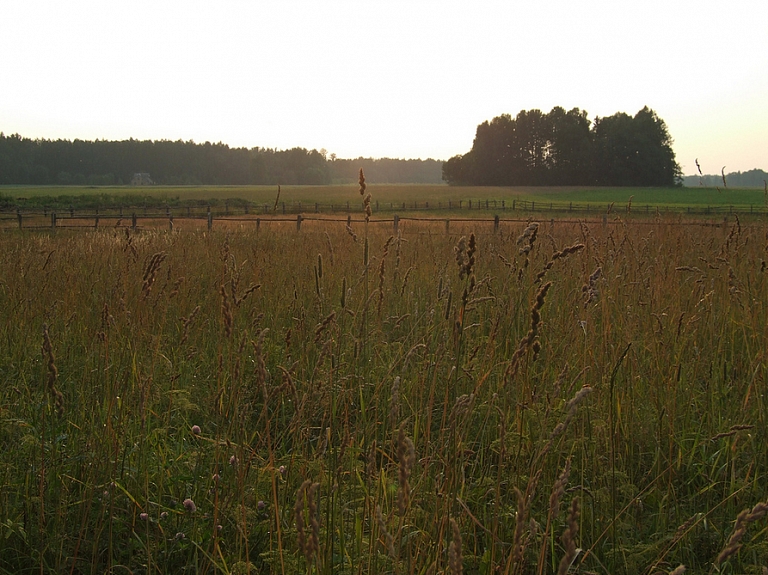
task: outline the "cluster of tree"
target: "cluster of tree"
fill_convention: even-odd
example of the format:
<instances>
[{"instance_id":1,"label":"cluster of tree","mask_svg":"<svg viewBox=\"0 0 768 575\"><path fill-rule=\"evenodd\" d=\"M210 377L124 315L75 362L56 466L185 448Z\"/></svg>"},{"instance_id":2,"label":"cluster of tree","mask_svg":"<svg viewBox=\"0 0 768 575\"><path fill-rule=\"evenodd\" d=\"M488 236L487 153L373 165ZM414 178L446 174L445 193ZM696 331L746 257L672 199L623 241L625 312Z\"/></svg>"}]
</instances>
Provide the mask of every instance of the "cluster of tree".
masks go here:
<instances>
[{"instance_id":1,"label":"cluster of tree","mask_svg":"<svg viewBox=\"0 0 768 575\"><path fill-rule=\"evenodd\" d=\"M651 109L645 107L633 117L622 113L589 121L587 112L576 108L566 112L562 107L555 107L548 114L538 110L522 111L514 118L506 114L478 126L472 149L468 153L451 158L443 165L443 177L449 184L494 185L604 185L627 186L678 186L681 173L672 148L672 141L664 121Z\"/></svg>"},{"instance_id":2,"label":"cluster of tree","mask_svg":"<svg viewBox=\"0 0 768 575\"><path fill-rule=\"evenodd\" d=\"M763 188L768 187L768 173L760 169L754 169L744 172L738 171L725 174L725 185L723 181L723 175L692 175L683 177L683 185L689 187L696 187L700 186L709 187L722 187L726 186L737 188Z\"/></svg>"},{"instance_id":3,"label":"cluster of tree","mask_svg":"<svg viewBox=\"0 0 768 575\"><path fill-rule=\"evenodd\" d=\"M438 184L442 183L442 172L443 162L438 160L430 159L423 160L419 159L364 158L360 157L356 159L339 159L333 158L330 163L330 167L334 183L349 183L356 182L359 177L359 169L363 168L367 180L374 183L409 183Z\"/></svg>"},{"instance_id":4,"label":"cluster of tree","mask_svg":"<svg viewBox=\"0 0 768 575\"><path fill-rule=\"evenodd\" d=\"M25 138L17 134L6 136L0 132L0 184L57 184L100 185L129 184L136 173L149 173L153 182L160 184L266 185L279 184L321 185L336 182L356 181L359 168L363 166L370 181L385 183L441 183L442 162L437 161L374 159L340 160L321 151L298 148L279 150L264 148L231 148L225 144L197 144L191 141L141 141L137 140L113 141L53 140Z\"/></svg>"}]
</instances>

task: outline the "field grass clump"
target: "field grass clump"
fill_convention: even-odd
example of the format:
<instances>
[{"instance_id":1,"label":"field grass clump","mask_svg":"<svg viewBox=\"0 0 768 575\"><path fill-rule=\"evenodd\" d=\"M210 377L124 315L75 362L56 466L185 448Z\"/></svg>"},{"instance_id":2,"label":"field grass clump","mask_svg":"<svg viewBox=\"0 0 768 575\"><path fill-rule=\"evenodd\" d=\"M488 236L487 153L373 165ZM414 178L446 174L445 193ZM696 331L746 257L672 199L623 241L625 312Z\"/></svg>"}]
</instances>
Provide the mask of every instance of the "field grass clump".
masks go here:
<instances>
[{"instance_id":1,"label":"field grass clump","mask_svg":"<svg viewBox=\"0 0 768 575\"><path fill-rule=\"evenodd\" d=\"M757 573L768 564L765 511L768 499L767 390L768 325L767 228L761 223L694 227L660 219L654 225L616 220L609 226L559 222L504 224L496 234L490 224L452 224L451 235L414 222L402 222L394 235L389 225L307 222L300 228L199 232L109 230L4 233L0 238L0 573L172 573L682 573Z\"/></svg>"}]
</instances>

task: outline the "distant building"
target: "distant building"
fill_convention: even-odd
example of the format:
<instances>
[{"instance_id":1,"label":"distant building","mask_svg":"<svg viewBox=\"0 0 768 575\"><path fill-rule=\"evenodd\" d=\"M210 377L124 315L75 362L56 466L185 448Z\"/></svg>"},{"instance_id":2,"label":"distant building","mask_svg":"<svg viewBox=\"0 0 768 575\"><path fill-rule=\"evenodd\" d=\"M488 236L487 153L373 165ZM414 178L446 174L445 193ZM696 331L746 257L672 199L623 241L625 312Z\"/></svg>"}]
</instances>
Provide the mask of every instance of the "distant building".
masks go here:
<instances>
[{"instance_id":1,"label":"distant building","mask_svg":"<svg viewBox=\"0 0 768 575\"><path fill-rule=\"evenodd\" d=\"M151 178L149 173L134 173L131 181L131 185L134 186L151 185L154 183Z\"/></svg>"}]
</instances>

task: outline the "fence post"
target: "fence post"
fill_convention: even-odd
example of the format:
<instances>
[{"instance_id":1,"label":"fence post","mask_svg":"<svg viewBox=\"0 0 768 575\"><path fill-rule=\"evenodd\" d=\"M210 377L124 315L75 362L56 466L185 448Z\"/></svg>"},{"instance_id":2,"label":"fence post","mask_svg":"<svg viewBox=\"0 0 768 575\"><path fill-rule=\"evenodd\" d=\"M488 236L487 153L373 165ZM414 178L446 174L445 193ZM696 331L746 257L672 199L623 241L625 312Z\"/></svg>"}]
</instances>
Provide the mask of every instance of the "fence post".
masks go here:
<instances>
[{"instance_id":1,"label":"fence post","mask_svg":"<svg viewBox=\"0 0 768 575\"><path fill-rule=\"evenodd\" d=\"M297 217L297 231L300 231L301 227L301 223L303 218L301 214L298 214Z\"/></svg>"},{"instance_id":2,"label":"fence post","mask_svg":"<svg viewBox=\"0 0 768 575\"><path fill-rule=\"evenodd\" d=\"M207 219L207 223L208 231L211 231L212 227L213 220L213 216L211 212L209 211L208 210Z\"/></svg>"},{"instance_id":3,"label":"fence post","mask_svg":"<svg viewBox=\"0 0 768 575\"><path fill-rule=\"evenodd\" d=\"M469 208L467 208L471 210L472 208L472 200L469 200L468 202Z\"/></svg>"},{"instance_id":4,"label":"fence post","mask_svg":"<svg viewBox=\"0 0 768 575\"><path fill-rule=\"evenodd\" d=\"M512 205L512 210L514 211L516 207L516 200L513 200Z\"/></svg>"},{"instance_id":5,"label":"fence post","mask_svg":"<svg viewBox=\"0 0 768 575\"><path fill-rule=\"evenodd\" d=\"M394 234L397 235L399 231L399 215L395 214L393 219L394 225Z\"/></svg>"},{"instance_id":6,"label":"fence post","mask_svg":"<svg viewBox=\"0 0 768 575\"><path fill-rule=\"evenodd\" d=\"M99 218L98 213L95 217L94 229L98 229L99 225Z\"/></svg>"},{"instance_id":7,"label":"fence post","mask_svg":"<svg viewBox=\"0 0 768 575\"><path fill-rule=\"evenodd\" d=\"M315 206L315 213L319 213L319 205L316 201Z\"/></svg>"},{"instance_id":8,"label":"fence post","mask_svg":"<svg viewBox=\"0 0 768 575\"><path fill-rule=\"evenodd\" d=\"M260 227L260 218L257 217L256 220L256 230L259 231Z\"/></svg>"},{"instance_id":9,"label":"fence post","mask_svg":"<svg viewBox=\"0 0 768 575\"><path fill-rule=\"evenodd\" d=\"M348 214L347 221L347 227L351 227L351 214Z\"/></svg>"},{"instance_id":10,"label":"fence post","mask_svg":"<svg viewBox=\"0 0 768 575\"><path fill-rule=\"evenodd\" d=\"M499 217L500 216L496 215L494 217L494 232L498 232L499 228Z\"/></svg>"},{"instance_id":11,"label":"fence post","mask_svg":"<svg viewBox=\"0 0 768 575\"><path fill-rule=\"evenodd\" d=\"M56 227L56 214L55 212L51 212L51 227L54 228Z\"/></svg>"},{"instance_id":12,"label":"fence post","mask_svg":"<svg viewBox=\"0 0 768 575\"><path fill-rule=\"evenodd\" d=\"M174 227L173 219L173 215L171 214L169 214L169 231L172 232Z\"/></svg>"},{"instance_id":13,"label":"fence post","mask_svg":"<svg viewBox=\"0 0 768 575\"><path fill-rule=\"evenodd\" d=\"M17 209L17 214L18 226L21 231L22 228L22 217L21 213L19 209Z\"/></svg>"},{"instance_id":14,"label":"fence post","mask_svg":"<svg viewBox=\"0 0 768 575\"><path fill-rule=\"evenodd\" d=\"M135 230L137 225L137 216L135 212L133 212L132 215L132 224L131 228Z\"/></svg>"},{"instance_id":15,"label":"fence post","mask_svg":"<svg viewBox=\"0 0 768 575\"><path fill-rule=\"evenodd\" d=\"M505 210L506 209L505 204L505 200L502 200L502 210Z\"/></svg>"},{"instance_id":16,"label":"fence post","mask_svg":"<svg viewBox=\"0 0 768 575\"><path fill-rule=\"evenodd\" d=\"M486 205L485 206L487 210L489 207L489 200L486 200L485 203Z\"/></svg>"},{"instance_id":17,"label":"fence post","mask_svg":"<svg viewBox=\"0 0 768 575\"><path fill-rule=\"evenodd\" d=\"M445 233L448 234L449 234L450 220L451 219L446 219L445 222Z\"/></svg>"}]
</instances>

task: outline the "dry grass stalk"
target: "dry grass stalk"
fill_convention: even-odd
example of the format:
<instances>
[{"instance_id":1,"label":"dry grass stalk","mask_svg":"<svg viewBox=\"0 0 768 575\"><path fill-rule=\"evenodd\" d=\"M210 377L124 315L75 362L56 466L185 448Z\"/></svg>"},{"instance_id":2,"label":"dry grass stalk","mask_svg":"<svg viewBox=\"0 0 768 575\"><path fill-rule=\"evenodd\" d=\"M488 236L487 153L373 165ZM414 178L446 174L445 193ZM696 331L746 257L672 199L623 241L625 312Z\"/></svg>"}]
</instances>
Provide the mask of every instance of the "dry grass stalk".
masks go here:
<instances>
[{"instance_id":1,"label":"dry grass stalk","mask_svg":"<svg viewBox=\"0 0 768 575\"><path fill-rule=\"evenodd\" d=\"M404 516L409 506L411 497L409 479L416 459L415 450L412 440L405 435L405 423L401 424L397 444L397 455L399 464L398 483L398 508L400 516Z\"/></svg>"},{"instance_id":2,"label":"dry grass stalk","mask_svg":"<svg viewBox=\"0 0 768 575\"><path fill-rule=\"evenodd\" d=\"M322 337L323 333L328 329L331 323L335 321L336 315L335 311L329 314L315 329L314 343L318 343Z\"/></svg>"},{"instance_id":3,"label":"dry grass stalk","mask_svg":"<svg viewBox=\"0 0 768 575\"><path fill-rule=\"evenodd\" d=\"M716 441L722 438L729 437L734 435L740 431L752 429L754 428L754 425L737 424L732 426L728 432L719 433L711 438L710 441Z\"/></svg>"},{"instance_id":4,"label":"dry grass stalk","mask_svg":"<svg viewBox=\"0 0 768 575\"><path fill-rule=\"evenodd\" d=\"M366 224L368 223L372 214L371 205L371 199L372 197L370 193L366 194L366 190L367 186L365 179L364 173L362 168L360 168L359 173L359 191L360 195L364 197L363 202L363 207L365 215L365 220Z\"/></svg>"},{"instance_id":5,"label":"dry grass stalk","mask_svg":"<svg viewBox=\"0 0 768 575\"><path fill-rule=\"evenodd\" d=\"M558 569L558 575L566 575L570 567L576 558L579 551L576 547L576 538L578 534L578 520L580 512L578 498L574 498L572 502L567 522L567 526L561 538L561 541L565 549L565 553L560 562Z\"/></svg>"},{"instance_id":6,"label":"dry grass stalk","mask_svg":"<svg viewBox=\"0 0 768 575\"><path fill-rule=\"evenodd\" d=\"M459 268L459 275L460 279L472 276L473 269L475 261L475 254L477 247L475 234L471 232L468 243L465 236L461 237L454 248L456 262Z\"/></svg>"},{"instance_id":7,"label":"dry grass stalk","mask_svg":"<svg viewBox=\"0 0 768 575\"><path fill-rule=\"evenodd\" d=\"M228 295L223 282L220 286L220 294L222 298L221 308L222 320L224 327L225 336L228 340L231 337L233 329L233 319L232 310Z\"/></svg>"},{"instance_id":8,"label":"dry grass stalk","mask_svg":"<svg viewBox=\"0 0 768 575\"><path fill-rule=\"evenodd\" d=\"M400 417L400 403L399 394L401 379L399 375L394 380L391 390L391 395L389 415L389 425L393 430Z\"/></svg>"},{"instance_id":9,"label":"dry grass stalk","mask_svg":"<svg viewBox=\"0 0 768 575\"><path fill-rule=\"evenodd\" d=\"M561 499L565 492L565 488L568 482L571 468L571 457L568 457L564 468L561 474L555 482L550 496L549 507L546 526L543 536L539 555L538 570L538 574L541 575L545 566L548 543L547 538L552 524L555 518L559 513L560 503Z\"/></svg>"},{"instance_id":10,"label":"dry grass stalk","mask_svg":"<svg viewBox=\"0 0 768 575\"><path fill-rule=\"evenodd\" d=\"M736 520L734 530L726 545L716 559L715 564L719 566L739 551L742 545L741 540L745 534L747 529L750 524L763 518L768 512L768 502L764 503L761 502L755 505L752 510L746 509L739 513Z\"/></svg>"},{"instance_id":11,"label":"dry grass stalk","mask_svg":"<svg viewBox=\"0 0 768 575\"><path fill-rule=\"evenodd\" d=\"M515 377L521 359L529 349L534 348L535 358L538 353L539 346L536 346L541 318L539 311L542 307L547 293L553 282L548 282L543 284L537 293L535 300L531 308L531 325L526 335L521 339L516 350L511 358L507 373L511 378Z\"/></svg>"},{"instance_id":12,"label":"dry grass stalk","mask_svg":"<svg viewBox=\"0 0 768 575\"><path fill-rule=\"evenodd\" d=\"M317 509L316 494L320 484L305 480L300 487L297 493L297 499L294 509L294 513L297 531L297 539L299 550L303 553L308 564L311 563L313 556L317 554L319 550L319 523L317 517ZM310 531L309 536L306 531L306 525L304 516L305 508L305 504L309 521Z\"/></svg>"},{"instance_id":13,"label":"dry grass stalk","mask_svg":"<svg viewBox=\"0 0 768 575\"><path fill-rule=\"evenodd\" d=\"M599 296L599 290L597 286L597 282L602 275L602 267L597 267L589 277L587 283L582 287L582 291L585 296L584 308L591 303Z\"/></svg>"},{"instance_id":14,"label":"dry grass stalk","mask_svg":"<svg viewBox=\"0 0 768 575\"><path fill-rule=\"evenodd\" d=\"M238 297L237 292L237 283L233 277L230 283L230 289L233 301L236 307L239 307L250 295L261 287L261 284L251 284L246 290L243 295Z\"/></svg>"},{"instance_id":15,"label":"dry grass stalk","mask_svg":"<svg viewBox=\"0 0 768 575\"><path fill-rule=\"evenodd\" d=\"M454 518L450 518L450 523L452 530L452 539L449 545L448 551L449 561L449 570L452 575L463 575L462 541L461 534L457 523Z\"/></svg>"},{"instance_id":16,"label":"dry grass stalk","mask_svg":"<svg viewBox=\"0 0 768 575\"><path fill-rule=\"evenodd\" d=\"M182 336L180 340L179 344L182 345L187 341L189 335L189 331L190 327L200 310L200 306L198 304L186 318L181 318L183 329Z\"/></svg>"},{"instance_id":17,"label":"dry grass stalk","mask_svg":"<svg viewBox=\"0 0 768 575\"><path fill-rule=\"evenodd\" d=\"M149 296L152 286L156 280L156 276L160 266L167 256L165 252L158 252L151 256L147 265L143 276L142 293L145 298Z\"/></svg>"},{"instance_id":18,"label":"dry grass stalk","mask_svg":"<svg viewBox=\"0 0 768 575\"><path fill-rule=\"evenodd\" d=\"M47 370L48 374L47 381L47 388L54 402L57 414L60 418L64 413L64 400L63 395L55 386L58 375L58 370L55 364L55 358L47 324L43 324L43 337L42 352L47 361Z\"/></svg>"},{"instance_id":19,"label":"dry grass stalk","mask_svg":"<svg viewBox=\"0 0 768 575\"><path fill-rule=\"evenodd\" d=\"M268 400L268 391L266 385L268 375L267 372L264 359L263 347L264 339L269 329L267 328L261 330L257 337L252 343L255 355L255 373L258 386L261 388L264 398L265 408Z\"/></svg>"},{"instance_id":20,"label":"dry grass stalk","mask_svg":"<svg viewBox=\"0 0 768 575\"><path fill-rule=\"evenodd\" d=\"M557 260L566 258L570 255L579 251L586 246L582 243L577 243L554 253L543 269L538 273L533 283L539 283L550 269L551 269Z\"/></svg>"},{"instance_id":21,"label":"dry grass stalk","mask_svg":"<svg viewBox=\"0 0 768 575\"><path fill-rule=\"evenodd\" d=\"M584 385L566 405L566 409L567 413L566 418L555 427L550 435L548 444L564 433L572 419L574 418L579 404L583 401L585 397L592 393L593 388L588 385Z\"/></svg>"},{"instance_id":22,"label":"dry grass stalk","mask_svg":"<svg viewBox=\"0 0 768 575\"><path fill-rule=\"evenodd\" d=\"M511 565L513 566L522 564L524 548L523 535L527 528L528 504L527 498L523 496L522 492L516 487L514 489L517 501L517 508L515 529L513 537L512 551L510 557Z\"/></svg>"},{"instance_id":23,"label":"dry grass stalk","mask_svg":"<svg viewBox=\"0 0 768 575\"><path fill-rule=\"evenodd\" d=\"M385 546L389 556L394 560L398 559L394 546L394 538L388 530L380 506L376 504L376 519L379 530L385 541Z\"/></svg>"},{"instance_id":24,"label":"dry grass stalk","mask_svg":"<svg viewBox=\"0 0 768 575\"><path fill-rule=\"evenodd\" d=\"M402 285L400 290L400 294L401 298L403 296L407 286L410 275L413 269L413 267L409 267L405 274L403 278Z\"/></svg>"},{"instance_id":25,"label":"dry grass stalk","mask_svg":"<svg viewBox=\"0 0 768 575\"><path fill-rule=\"evenodd\" d=\"M325 234L326 242L329 253L330 263L333 267L335 258L334 251L330 236L327 231Z\"/></svg>"},{"instance_id":26,"label":"dry grass stalk","mask_svg":"<svg viewBox=\"0 0 768 575\"><path fill-rule=\"evenodd\" d=\"M377 460L377 443L375 439L371 443L367 457L366 474L369 480L375 479L378 469Z\"/></svg>"},{"instance_id":27,"label":"dry grass stalk","mask_svg":"<svg viewBox=\"0 0 768 575\"><path fill-rule=\"evenodd\" d=\"M377 312L380 317L381 315L384 296L385 268L385 261L389 251L389 247L394 240L394 236L390 236L387 240L384 246L379 268L379 273L378 277L379 281L378 286L378 295Z\"/></svg>"},{"instance_id":28,"label":"dry grass stalk","mask_svg":"<svg viewBox=\"0 0 768 575\"><path fill-rule=\"evenodd\" d=\"M276 196L273 208L273 214L277 211L279 199L280 198L281 188L279 184L278 186L277 194Z\"/></svg>"}]
</instances>

